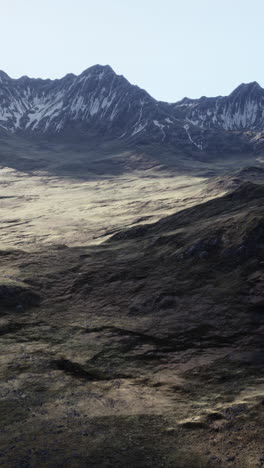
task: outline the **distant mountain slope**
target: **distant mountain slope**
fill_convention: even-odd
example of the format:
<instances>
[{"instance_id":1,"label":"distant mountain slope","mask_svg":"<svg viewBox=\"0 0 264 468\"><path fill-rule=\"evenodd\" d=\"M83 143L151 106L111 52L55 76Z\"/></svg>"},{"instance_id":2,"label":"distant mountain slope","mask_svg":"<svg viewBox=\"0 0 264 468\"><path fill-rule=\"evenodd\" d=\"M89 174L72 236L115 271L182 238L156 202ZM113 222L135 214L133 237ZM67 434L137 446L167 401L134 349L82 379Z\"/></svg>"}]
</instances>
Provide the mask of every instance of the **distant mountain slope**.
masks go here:
<instances>
[{"instance_id":1,"label":"distant mountain slope","mask_svg":"<svg viewBox=\"0 0 264 468\"><path fill-rule=\"evenodd\" d=\"M40 133L51 132L55 133L62 131L70 125L76 128L83 128L87 126L100 129L102 133L106 132L120 138L127 136L133 137L148 128L152 129L153 133L160 133L162 138L166 137L163 128L172 124L175 119L168 105L164 103L159 103L145 91L131 84L122 76L116 75L111 67L96 65L83 72L80 76L70 74L59 80L53 80L31 79L26 76L14 81L4 73L0 72L0 123L2 127L13 132L20 130L26 130Z\"/></svg>"},{"instance_id":2,"label":"distant mountain slope","mask_svg":"<svg viewBox=\"0 0 264 468\"><path fill-rule=\"evenodd\" d=\"M226 130L239 130L264 131L264 91L257 82L247 84L242 84L235 89L229 96L212 98L202 97L196 100L185 98L173 106L176 111L181 110L185 118L194 124L206 128L222 128Z\"/></svg>"},{"instance_id":3,"label":"distant mountain slope","mask_svg":"<svg viewBox=\"0 0 264 468\"><path fill-rule=\"evenodd\" d=\"M75 134L92 134L101 139L110 138L139 143L157 143L170 145L185 152L244 152L262 148L264 125L264 90L256 83L240 85L229 97L203 98L196 100L185 98L180 102L173 104L157 101L144 90L131 84L122 76L117 75L110 66L95 65L78 76L70 74L61 79L51 80L33 79L25 76L18 79L12 79L5 72L0 72L0 128L11 133L45 135L59 135L71 132Z\"/></svg>"}]
</instances>

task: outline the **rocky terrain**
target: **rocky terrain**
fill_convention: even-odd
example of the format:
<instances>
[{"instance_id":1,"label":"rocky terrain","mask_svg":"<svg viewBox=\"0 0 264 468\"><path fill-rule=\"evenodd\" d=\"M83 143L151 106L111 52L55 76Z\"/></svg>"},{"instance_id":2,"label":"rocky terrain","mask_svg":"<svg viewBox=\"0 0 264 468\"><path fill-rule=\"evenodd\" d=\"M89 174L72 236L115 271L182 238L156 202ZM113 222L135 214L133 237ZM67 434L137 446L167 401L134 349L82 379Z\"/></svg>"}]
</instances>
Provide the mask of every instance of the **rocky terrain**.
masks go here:
<instances>
[{"instance_id":1,"label":"rocky terrain","mask_svg":"<svg viewBox=\"0 0 264 468\"><path fill-rule=\"evenodd\" d=\"M206 180L199 196L215 198L188 208L149 224L140 223L129 229L121 229L103 242L80 247L48 244L25 250L9 247L1 250L2 281L0 290L1 312L0 340L1 344L1 434L0 453L2 466L84 466L193 467L218 466L251 467L263 466L263 325L264 247L263 202L264 196L263 169L251 168L225 176Z\"/></svg>"},{"instance_id":2,"label":"rocky terrain","mask_svg":"<svg viewBox=\"0 0 264 468\"><path fill-rule=\"evenodd\" d=\"M264 466L264 376L263 372L264 246L263 91L256 83L239 86L229 97L185 99L176 104L160 103L108 67L94 66L78 76L70 74L60 80L13 79L0 72L0 259L0 396L0 465L9 468L101 467L156 468L227 467L248 468Z\"/></svg>"}]
</instances>

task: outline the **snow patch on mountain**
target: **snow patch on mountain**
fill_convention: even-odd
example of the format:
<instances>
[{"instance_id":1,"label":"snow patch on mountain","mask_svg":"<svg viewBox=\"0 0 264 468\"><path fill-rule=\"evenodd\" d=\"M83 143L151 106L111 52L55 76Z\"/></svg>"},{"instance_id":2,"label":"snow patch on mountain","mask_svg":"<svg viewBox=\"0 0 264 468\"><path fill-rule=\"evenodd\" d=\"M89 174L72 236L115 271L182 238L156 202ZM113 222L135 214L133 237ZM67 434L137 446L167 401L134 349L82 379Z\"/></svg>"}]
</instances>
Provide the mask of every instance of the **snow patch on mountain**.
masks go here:
<instances>
[{"instance_id":1,"label":"snow patch on mountain","mask_svg":"<svg viewBox=\"0 0 264 468\"><path fill-rule=\"evenodd\" d=\"M229 131L243 130L249 130L253 131L260 130L264 131L264 90L256 83L242 84L227 97L209 98L204 97L197 100L189 100L186 98L179 103L175 104L174 109L183 112L186 120L191 123L200 127L209 129L216 128L222 128Z\"/></svg>"},{"instance_id":2,"label":"snow patch on mountain","mask_svg":"<svg viewBox=\"0 0 264 468\"><path fill-rule=\"evenodd\" d=\"M185 130L187 135L190 142L201 151L203 150L203 144L201 143L196 143L192 138L190 134L189 128L191 127L187 124L185 124L184 127Z\"/></svg>"},{"instance_id":3,"label":"snow patch on mountain","mask_svg":"<svg viewBox=\"0 0 264 468\"><path fill-rule=\"evenodd\" d=\"M166 137L166 134L164 130L165 127L167 127L156 120L153 120L154 125L158 127L161 131L163 136L162 138L162 142Z\"/></svg>"}]
</instances>

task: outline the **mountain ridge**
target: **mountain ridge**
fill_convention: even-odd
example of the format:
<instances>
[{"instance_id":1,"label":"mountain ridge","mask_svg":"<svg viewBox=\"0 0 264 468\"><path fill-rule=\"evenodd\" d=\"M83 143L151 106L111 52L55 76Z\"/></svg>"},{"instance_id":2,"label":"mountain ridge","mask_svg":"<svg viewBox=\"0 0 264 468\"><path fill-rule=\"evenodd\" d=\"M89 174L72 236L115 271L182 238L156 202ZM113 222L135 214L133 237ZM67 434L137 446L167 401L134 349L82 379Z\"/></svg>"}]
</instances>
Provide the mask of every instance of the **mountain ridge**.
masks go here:
<instances>
[{"instance_id":1,"label":"mountain ridge","mask_svg":"<svg viewBox=\"0 0 264 468\"><path fill-rule=\"evenodd\" d=\"M226 130L246 130L263 131L264 127L264 89L255 81L250 83L243 83L236 88L227 96L220 96L213 98L208 98L204 96L199 99L193 99L185 98L178 103L173 104L176 109L180 107L185 110L185 117L193 123L205 128L222 128Z\"/></svg>"},{"instance_id":2,"label":"mountain ridge","mask_svg":"<svg viewBox=\"0 0 264 468\"><path fill-rule=\"evenodd\" d=\"M23 76L17 79L10 78L4 71L0 71L0 127L11 133L42 134L62 134L70 130L76 133L92 131L101 138L110 137L136 143L146 143L151 142L171 145L188 152L224 151L228 148L232 149L230 133L234 133L240 149L248 151L248 144L254 152L261 141L262 146L264 127L264 89L256 82L239 85L229 96L203 97L196 99L185 98L175 103L169 103L156 100L146 91L131 83L122 75L117 75L110 66L97 64L85 70L79 76L70 73L59 79L52 80ZM246 132L253 132L249 136Z\"/></svg>"}]
</instances>

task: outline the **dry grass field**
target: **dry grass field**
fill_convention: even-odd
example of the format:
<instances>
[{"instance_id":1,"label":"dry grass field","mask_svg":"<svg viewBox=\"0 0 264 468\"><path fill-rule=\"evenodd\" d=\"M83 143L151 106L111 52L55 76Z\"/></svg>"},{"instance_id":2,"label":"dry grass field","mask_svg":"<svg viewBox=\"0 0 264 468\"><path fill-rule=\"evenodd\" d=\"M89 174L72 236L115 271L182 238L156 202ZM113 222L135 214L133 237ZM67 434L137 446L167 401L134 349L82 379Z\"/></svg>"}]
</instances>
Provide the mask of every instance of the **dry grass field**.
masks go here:
<instances>
[{"instance_id":1,"label":"dry grass field","mask_svg":"<svg viewBox=\"0 0 264 468\"><path fill-rule=\"evenodd\" d=\"M69 246L84 245L105 241L105 235L135 224L149 223L210 198L210 194L203 193L206 186L207 178L182 175L172 177L170 173L157 173L151 170L92 180L71 179L67 177L57 177L44 173L34 173L30 175L8 168L1 168L0 175L1 247L33 248L43 243L54 244L65 244Z\"/></svg>"}]
</instances>

